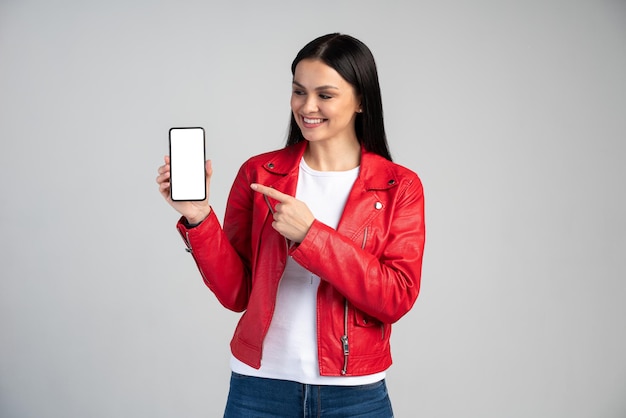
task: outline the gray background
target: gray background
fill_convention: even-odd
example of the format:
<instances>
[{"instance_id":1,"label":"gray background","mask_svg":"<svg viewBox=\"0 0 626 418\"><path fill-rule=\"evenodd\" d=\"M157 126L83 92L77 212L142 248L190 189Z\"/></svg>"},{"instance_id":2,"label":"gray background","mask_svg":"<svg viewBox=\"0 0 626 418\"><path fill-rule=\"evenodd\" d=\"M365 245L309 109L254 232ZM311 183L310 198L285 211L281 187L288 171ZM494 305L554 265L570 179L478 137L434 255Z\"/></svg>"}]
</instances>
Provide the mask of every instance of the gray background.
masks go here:
<instances>
[{"instance_id":1,"label":"gray background","mask_svg":"<svg viewBox=\"0 0 626 418\"><path fill-rule=\"evenodd\" d=\"M0 7L1 236L0 269L0 414L3 418L80 417L217 417L222 413L228 386L228 343L238 316L222 308L204 285L173 226L178 216L159 196L154 179L166 149L169 126L204 125L215 170L211 200L221 219L229 187L240 164L250 155L283 146L289 114L290 64L297 51L312 38L334 30L355 35L371 47L379 66L389 140L395 160L418 171L424 183L427 201L427 243L422 292L414 309L395 326L392 342L395 362L387 378L397 417L626 417L625 145L626 135L626 1L318 1L314 2L98 1L1 0Z\"/></svg>"}]
</instances>

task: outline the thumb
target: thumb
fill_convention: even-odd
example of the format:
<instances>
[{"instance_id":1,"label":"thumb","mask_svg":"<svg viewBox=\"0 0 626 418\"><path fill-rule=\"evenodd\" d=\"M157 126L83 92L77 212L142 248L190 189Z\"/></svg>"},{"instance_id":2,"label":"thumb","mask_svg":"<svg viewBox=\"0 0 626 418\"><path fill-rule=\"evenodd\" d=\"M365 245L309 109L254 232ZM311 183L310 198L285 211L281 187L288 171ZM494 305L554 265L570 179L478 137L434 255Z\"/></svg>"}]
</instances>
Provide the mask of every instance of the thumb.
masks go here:
<instances>
[{"instance_id":1,"label":"thumb","mask_svg":"<svg viewBox=\"0 0 626 418\"><path fill-rule=\"evenodd\" d=\"M206 160L205 165L205 169L207 180L210 179L213 173L212 165L212 161L210 160Z\"/></svg>"},{"instance_id":2,"label":"thumb","mask_svg":"<svg viewBox=\"0 0 626 418\"><path fill-rule=\"evenodd\" d=\"M206 182L205 180L206 188L206 195L208 201L210 186L210 181L213 173L212 164L211 160L206 160L205 164L205 168Z\"/></svg>"}]
</instances>

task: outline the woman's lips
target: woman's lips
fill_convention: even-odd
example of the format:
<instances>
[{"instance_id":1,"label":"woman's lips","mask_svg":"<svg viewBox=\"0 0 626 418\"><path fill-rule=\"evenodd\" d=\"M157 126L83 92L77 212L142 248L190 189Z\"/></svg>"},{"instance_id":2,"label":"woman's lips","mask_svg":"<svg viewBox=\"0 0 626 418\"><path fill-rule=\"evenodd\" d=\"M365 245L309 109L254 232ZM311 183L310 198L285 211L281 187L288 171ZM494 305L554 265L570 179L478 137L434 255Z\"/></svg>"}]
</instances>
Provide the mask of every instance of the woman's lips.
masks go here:
<instances>
[{"instance_id":1,"label":"woman's lips","mask_svg":"<svg viewBox=\"0 0 626 418\"><path fill-rule=\"evenodd\" d=\"M313 128L321 125L327 119L319 118L314 118L302 117L302 120L304 127L309 128Z\"/></svg>"}]
</instances>

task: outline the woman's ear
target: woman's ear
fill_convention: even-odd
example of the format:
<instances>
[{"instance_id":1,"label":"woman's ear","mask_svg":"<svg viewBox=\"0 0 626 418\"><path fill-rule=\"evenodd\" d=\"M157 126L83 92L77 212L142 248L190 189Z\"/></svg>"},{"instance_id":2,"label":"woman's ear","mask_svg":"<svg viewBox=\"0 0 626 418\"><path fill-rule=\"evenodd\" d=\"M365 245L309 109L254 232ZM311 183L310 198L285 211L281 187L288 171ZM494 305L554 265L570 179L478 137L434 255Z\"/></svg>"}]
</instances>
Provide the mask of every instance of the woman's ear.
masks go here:
<instances>
[{"instance_id":1,"label":"woman's ear","mask_svg":"<svg viewBox=\"0 0 626 418\"><path fill-rule=\"evenodd\" d=\"M362 101L360 97L359 99L359 104L356 111L358 113L362 113L363 111Z\"/></svg>"}]
</instances>

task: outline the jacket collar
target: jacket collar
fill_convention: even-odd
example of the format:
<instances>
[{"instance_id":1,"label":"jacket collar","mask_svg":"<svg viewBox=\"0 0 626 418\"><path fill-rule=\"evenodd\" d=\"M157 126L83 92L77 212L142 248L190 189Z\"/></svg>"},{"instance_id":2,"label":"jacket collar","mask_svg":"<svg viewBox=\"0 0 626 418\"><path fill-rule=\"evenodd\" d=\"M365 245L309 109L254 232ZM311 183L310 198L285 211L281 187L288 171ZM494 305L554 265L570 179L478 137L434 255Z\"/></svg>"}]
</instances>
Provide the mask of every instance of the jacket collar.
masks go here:
<instances>
[{"instance_id":1,"label":"jacket collar","mask_svg":"<svg viewBox=\"0 0 626 418\"><path fill-rule=\"evenodd\" d=\"M361 159L358 179L360 179L363 183L365 190L383 190L395 187L398 183L397 174L393 163L374 153L367 151L361 146ZM297 176L300 162L305 151L308 141L304 140L296 144L285 148L271 155L269 159L265 161L263 165L264 169L273 174L285 177Z\"/></svg>"}]
</instances>

